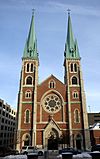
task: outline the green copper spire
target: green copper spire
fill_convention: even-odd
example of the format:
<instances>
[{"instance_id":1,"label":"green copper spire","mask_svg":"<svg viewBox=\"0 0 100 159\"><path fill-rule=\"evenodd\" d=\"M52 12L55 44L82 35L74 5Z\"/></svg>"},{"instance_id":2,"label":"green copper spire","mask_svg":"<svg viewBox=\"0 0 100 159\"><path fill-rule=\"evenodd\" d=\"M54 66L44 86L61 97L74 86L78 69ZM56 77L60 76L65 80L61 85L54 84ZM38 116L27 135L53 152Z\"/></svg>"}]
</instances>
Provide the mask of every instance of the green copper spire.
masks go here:
<instances>
[{"instance_id":1,"label":"green copper spire","mask_svg":"<svg viewBox=\"0 0 100 159\"><path fill-rule=\"evenodd\" d=\"M65 58L78 59L80 58L79 53L77 42L78 41L74 40L74 35L73 34L71 21L69 9L68 12L68 26L67 33L67 37L65 45L65 50L64 54Z\"/></svg>"},{"instance_id":2,"label":"green copper spire","mask_svg":"<svg viewBox=\"0 0 100 159\"><path fill-rule=\"evenodd\" d=\"M68 44L70 47L71 48L75 47L74 46L74 40L73 36L72 27L70 15L70 13L68 13L68 25L67 36L67 40Z\"/></svg>"},{"instance_id":3,"label":"green copper spire","mask_svg":"<svg viewBox=\"0 0 100 159\"><path fill-rule=\"evenodd\" d=\"M32 16L30 28L27 40L26 41L26 42L24 50L23 58L27 58L38 59L37 46L37 42L35 33L34 20L34 13L32 13Z\"/></svg>"}]
</instances>

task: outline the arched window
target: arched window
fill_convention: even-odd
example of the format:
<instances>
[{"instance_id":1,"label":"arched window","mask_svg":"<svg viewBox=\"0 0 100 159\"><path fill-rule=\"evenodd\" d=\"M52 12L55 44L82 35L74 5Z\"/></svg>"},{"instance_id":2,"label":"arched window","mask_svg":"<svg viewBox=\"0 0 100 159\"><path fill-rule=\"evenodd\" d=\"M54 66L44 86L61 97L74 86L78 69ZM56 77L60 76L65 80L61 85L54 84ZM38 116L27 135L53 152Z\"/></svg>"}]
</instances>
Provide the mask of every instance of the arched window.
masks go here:
<instances>
[{"instance_id":1,"label":"arched window","mask_svg":"<svg viewBox=\"0 0 100 159\"><path fill-rule=\"evenodd\" d=\"M30 123L30 110L26 110L25 113L25 123Z\"/></svg>"},{"instance_id":2,"label":"arched window","mask_svg":"<svg viewBox=\"0 0 100 159\"><path fill-rule=\"evenodd\" d=\"M75 63L71 63L70 66L71 72L77 72L77 64Z\"/></svg>"},{"instance_id":3,"label":"arched window","mask_svg":"<svg viewBox=\"0 0 100 159\"><path fill-rule=\"evenodd\" d=\"M54 88L54 82L50 82L50 88Z\"/></svg>"},{"instance_id":4,"label":"arched window","mask_svg":"<svg viewBox=\"0 0 100 159\"><path fill-rule=\"evenodd\" d=\"M72 77L72 85L76 84L75 85L77 84L77 79L74 75L74 77Z\"/></svg>"},{"instance_id":5,"label":"arched window","mask_svg":"<svg viewBox=\"0 0 100 159\"><path fill-rule=\"evenodd\" d=\"M80 122L80 118L79 111L77 108L74 113L76 114L74 114L75 116L75 123L79 123Z\"/></svg>"},{"instance_id":6,"label":"arched window","mask_svg":"<svg viewBox=\"0 0 100 159\"><path fill-rule=\"evenodd\" d=\"M26 73L30 72L31 74L34 70L34 64L32 63L26 63Z\"/></svg>"},{"instance_id":7,"label":"arched window","mask_svg":"<svg viewBox=\"0 0 100 159\"><path fill-rule=\"evenodd\" d=\"M75 62L74 67L74 72L77 72L77 64Z\"/></svg>"},{"instance_id":8,"label":"arched window","mask_svg":"<svg viewBox=\"0 0 100 159\"><path fill-rule=\"evenodd\" d=\"M78 92L76 91L74 91L72 95L73 95L73 98L78 98Z\"/></svg>"},{"instance_id":9,"label":"arched window","mask_svg":"<svg viewBox=\"0 0 100 159\"><path fill-rule=\"evenodd\" d=\"M33 72L33 64L31 64L31 70L29 71Z\"/></svg>"},{"instance_id":10,"label":"arched window","mask_svg":"<svg viewBox=\"0 0 100 159\"><path fill-rule=\"evenodd\" d=\"M29 90L25 92L25 98L31 98L31 91Z\"/></svg>"},{"instance_id":11,"label":"arched window","mask_svg":"<svg viewBox=\"0 0 100 159\"><path fill-rule=\"evenodd\" d=\"M49 88L55 88L55 82L54 81L50 81L49 84Z\"/></svg>"},{"instance_id":12,"label":"arched window","mask_svg":"<svg viewBox=\"0 0 100 159\"><path fill-rule=\"evenodd\" d=\"M26 66L26 71L29 72L29 63L27 63Z\"/></svg>"},{"instance_id":13,"label":"arched window","mask_svg":"<svg viewBox=\"0 0 100 159\"><path fill-rule=\"evenodd\" d=\"M28 76L26 79L26 84L28 85L32 85L32 77Z\"/></svg>"},{"instance_id":14,"label":"arched window","mask_svg":"<svg viewBox=\"0 0 100 159\"><path fill-rule=\"evenodd\" d=\"M73 63L71 63L71 72L73 72Z\"/></svg>"}]
</instances>

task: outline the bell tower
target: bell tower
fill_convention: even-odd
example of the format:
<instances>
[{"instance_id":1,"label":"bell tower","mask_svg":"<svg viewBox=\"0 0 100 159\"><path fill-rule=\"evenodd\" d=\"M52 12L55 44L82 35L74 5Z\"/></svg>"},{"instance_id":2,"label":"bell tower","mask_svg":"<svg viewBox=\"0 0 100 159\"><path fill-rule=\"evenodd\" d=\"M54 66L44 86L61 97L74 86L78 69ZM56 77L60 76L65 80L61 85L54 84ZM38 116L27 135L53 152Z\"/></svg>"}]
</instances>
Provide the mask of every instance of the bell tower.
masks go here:
<instances>
[{"instance_id":1,"label":"bell tower","mask_svg":"<svg viewBox=\"0 0 100 159\"><path fill-rule=\"evenodd\" d=\"M79 51L77 42L76 38L74 41L74 36L73 34L71 20L70 13L68 10L68 23L67 36L65 44L64 59L64 64L65 72L64 81L67 87L68 108L69 127L70 145L71 146L80 149L84 149L89 148L90 144L89 136L88 123L86 107L86 103L84 87L83 82L81 66L80 60L81 60L79 53Z\"/></svg>"},{"instance_id":2,"label":"bell tower","mask_svg":"<svg viewBox=\"0 0 100 159\"><path fill-rule=\"evenodd\" d=\"M22 61L22 66L20 79L20 83L18 97L17 122L18 120L17 131L17 149L20 150L24 146L29 146L27 145L36 146L39 148L50 148L57 149L61 146L70 146L79 149L85 149L90 147L90 141L88 125L88 121L86 107L86 103L84 87L84 83L82 75L81 62L77 41L74 37L73 33L72 28L70 13L68 11L68 23L67 36L65 44L64 57L64 68L65 72L64 79L64 84L58 79L55 76L51 75L45 80L38 84L38 75L39 59L37 49L37 41L35 32L34 17L34 12L33 12L28 36L26 42L23 54ZM56 148L54 144L54 143L56 143ZM51 139L52 136L52 141Z\"/></svg>"},{"instance_id":3,"label":"bell tower","mask_svg":"<svg viewBox=\"0 0 100 159\"><path fill-rule=\"evenodd\" d=\"M21 147L25 145L30 145L35 146L36 142L36 115L37 101L36 103L37 95L38 76L38 70L39 62L37 50L37 41L35 33L34 17L34 13L32 13L32 17L29 32L28 37L26 41L26 42L22 59L22 66L20 80L20 85L18 97L18 113L17 118L18 116L17 141L17 148L19 151Z\"/></svg>"}]
</instances>

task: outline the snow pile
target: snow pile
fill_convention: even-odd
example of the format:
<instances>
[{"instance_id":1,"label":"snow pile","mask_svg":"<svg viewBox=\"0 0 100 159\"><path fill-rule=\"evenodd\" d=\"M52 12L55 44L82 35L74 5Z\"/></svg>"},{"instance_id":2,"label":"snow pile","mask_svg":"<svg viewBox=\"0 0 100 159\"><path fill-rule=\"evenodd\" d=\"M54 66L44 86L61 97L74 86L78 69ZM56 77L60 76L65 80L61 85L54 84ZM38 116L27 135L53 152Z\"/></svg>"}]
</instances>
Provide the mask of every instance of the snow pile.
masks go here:
<instances>
[{"instance_id":1,"label":"snow pile","mask_svg":"<svg viewBox=\"0 0 100 159\"><path fill-rule=\"evenodd\" d=\"M61 154L57 156L57 159L62 159L62 155Z\"/></svg>"},{"instance_id":2,"label":"snow pile","mask_svg":"<svg viewBox=\"0 0 100 159\"><path fill-rule=\"evenodd\" d=\"M73 159L92 159L92 156L87 153L85 153L85 152L80 154L74 155L73 154Z\"/></svg>"},{"instance_id":3,"label":"snow pile","mask_svg":"<svg viewBox=\"0 0 100 159\"><path fill-rule=\"evenodd\" d=\"M74 155L73 154L73 159L92 159L92 156L85 152L80 154ZM62 155L58 155L57 158L58 159L62 159Z\"/></svg>"},{"instance_id":4,"label":"snow pile","mask_svg":"<svg viewBox=\"0 0 100 159\"><path fill-rule=\"evenodd\" d=\"M27 155L9 155L11 156L7 156L2 159L27 159Z\"/></svg>"}]
</instances>

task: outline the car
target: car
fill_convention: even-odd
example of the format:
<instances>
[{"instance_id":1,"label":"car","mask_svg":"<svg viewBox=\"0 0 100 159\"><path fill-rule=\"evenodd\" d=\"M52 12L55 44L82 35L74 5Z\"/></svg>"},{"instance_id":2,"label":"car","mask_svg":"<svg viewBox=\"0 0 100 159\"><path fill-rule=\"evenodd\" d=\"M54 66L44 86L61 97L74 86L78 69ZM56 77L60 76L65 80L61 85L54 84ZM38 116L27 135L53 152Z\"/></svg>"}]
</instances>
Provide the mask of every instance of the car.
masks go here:
<instances>
[{"instance_id":1,"label":"car","mask_svg":"<svg viewBox=\"0 0 100 159\"><path fill-rule=\"evenodd\" d=\"M59 149L59 154L65 153L68 152L72 153L73 155L80 154L82 152L79 150L77 150L73 148L69 147L68 148L64 148L60 150Z\"/></svg>"},{"instance_id":2,"label":"car","mask_svg":"<svg viewBox=\"0 0 100 159\"><path fill-rule=\"evenodd\" d=\"M44 154L44 149L36 148L35 149L35 150L38 154L38 156L43 156Z\"/></svg>"},{"instance_id":3,"label":"car","mask_svg":"<svg viewBox=\"0 0 100 159\"><path fill-rule=\"evenodd\" d=\"M95 144L97 145L93 145L91 149L91 151L100 151L100 144Z\"/></svg>"},{"instance_id":4,"label":"car","mask_svg":"<svg viewBox=\"0 0 100 159\"><path fill-rule=\"evenodd\" d=\"M21 152L22 154L35 153L35 151L33 146L23 146L21 150Z\"/></svg>"},{"instance_id":5,"label":"car","mask_svg":"<svg viewBox=\"0 0 100 159\"><path fill-rule=\"evenodd\" d=\"M35 153L39 156L42 156L44 153L43 149L34 148L33 146L23 146L21 150L21 154L26 154L26 155L31 153Z\"/></svg>"}]
</instances>

